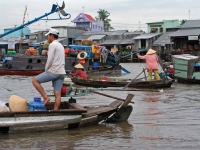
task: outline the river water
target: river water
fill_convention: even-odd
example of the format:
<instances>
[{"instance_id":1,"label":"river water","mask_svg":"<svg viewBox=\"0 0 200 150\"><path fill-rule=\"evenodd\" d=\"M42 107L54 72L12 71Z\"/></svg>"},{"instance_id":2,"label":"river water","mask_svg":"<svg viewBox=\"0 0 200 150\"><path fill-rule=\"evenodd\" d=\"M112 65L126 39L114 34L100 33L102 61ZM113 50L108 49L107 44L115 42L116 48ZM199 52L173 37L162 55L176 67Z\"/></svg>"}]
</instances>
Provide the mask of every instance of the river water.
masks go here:
<instances>
[{"instance_id":1,"label":"river water","mask_svg":"<svg viewBox=\"0 0 200 150\"><path fill-rule=\"evenodd\" d=\"M132 101L136 104L131 104L133 107L133 111L128 121L114 124L106 124L102 123L98 125L76 129L34 133L9 134L5 135L0 135L0 149L35 149L40 150L49 149L86 150L119 150L123 149L132 150L140 149L149 150L161 149L170 150L181 150L200 149L200 116L199 118L200 110L200 85L174 83L171 88L163 89L163 92L131 91L126 92L126 91L121 92L117 91L102 91L103 93L115 95L116 97L125 98L129 92L135 95ZM28 101L32 101L34 96L40 96L31 84L32 77L8 76L0 76L0 100L7 102L10 95L15 94L24 98ZM115 100L94 94L90 94L79 98L77 98L78 103L85 106L92 105L102 105L110 103ZM137 76L146 65L143 63L124 63L121 65L133 74L123 74L122 77L133 78ZM51 83L42 84L44 85L46 91L52 90ZM67 98L63 98L64 101Z\"/></svg>"}]
</instances>

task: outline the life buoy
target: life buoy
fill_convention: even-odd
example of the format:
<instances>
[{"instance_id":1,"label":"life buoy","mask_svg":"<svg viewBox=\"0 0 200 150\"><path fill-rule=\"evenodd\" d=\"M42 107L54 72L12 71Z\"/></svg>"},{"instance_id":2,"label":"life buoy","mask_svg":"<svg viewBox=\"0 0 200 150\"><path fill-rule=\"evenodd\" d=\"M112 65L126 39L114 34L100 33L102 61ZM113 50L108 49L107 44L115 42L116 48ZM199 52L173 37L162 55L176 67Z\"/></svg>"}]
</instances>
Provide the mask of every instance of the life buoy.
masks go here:
<instances>
[{"instance_id":1,"label":"life buoy","mask_svg":"<svg viewBox=\"0 0 200 150\"><path fill-rule=\"evenodd\" d=\"M77 58L80 60L85 60L87 57L87 53L85 51L81 51L83 52L78 53ZM82 58L81 55L84 54L84 56Z\"/></svg>"}]
</instances>

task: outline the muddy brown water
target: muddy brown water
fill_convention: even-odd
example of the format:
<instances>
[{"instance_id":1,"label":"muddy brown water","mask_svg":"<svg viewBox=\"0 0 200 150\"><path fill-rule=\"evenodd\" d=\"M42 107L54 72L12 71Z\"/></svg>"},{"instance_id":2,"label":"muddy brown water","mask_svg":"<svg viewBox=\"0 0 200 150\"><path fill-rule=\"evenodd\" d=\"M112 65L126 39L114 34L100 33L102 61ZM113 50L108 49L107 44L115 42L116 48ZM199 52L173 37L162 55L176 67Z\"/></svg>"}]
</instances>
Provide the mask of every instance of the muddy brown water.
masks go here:
<instances>
[{"instance_id":1,"label":"muddy brown water","mask_svg":"<svg viewBox=\"0 0 200 150\"><path fill-rule=\"evenodd\" d=\"M0 135L0 149L34 149L41 150L48 149L91 150L109 150L107 149L117 150L126 149L131 150L140 149L151 150L160 149L171 150L178 149L183 150L196 149L200 149L200 85L196 84L186 84L174 83L171 88L163 89L163 92L158 92L136 91L130 92L122 91L102 91L103 93L115 95L116 97L125 98L129 92L136 96L132 99L136 104L131 104L133 107L133 111L128 121L114 124L106 124L102 123L98 125L76 129L44 132L14 134ZM32 77L12 76L0 76L0 100L7 102L11 94L16 94L24 98L28 101L32 101L34 96L40 96L31 84ZM115 100L95 94L91 94L78 98L77 99L78 103L85 106L92 105L102 105L110 103ZM133 74L123 74L122 77L133 78L138 75L145 66L143 63L126 63L121 65ZM51 83L45 83L44 86L46 91L52 90Z\"/></svg>"}]
</instances>

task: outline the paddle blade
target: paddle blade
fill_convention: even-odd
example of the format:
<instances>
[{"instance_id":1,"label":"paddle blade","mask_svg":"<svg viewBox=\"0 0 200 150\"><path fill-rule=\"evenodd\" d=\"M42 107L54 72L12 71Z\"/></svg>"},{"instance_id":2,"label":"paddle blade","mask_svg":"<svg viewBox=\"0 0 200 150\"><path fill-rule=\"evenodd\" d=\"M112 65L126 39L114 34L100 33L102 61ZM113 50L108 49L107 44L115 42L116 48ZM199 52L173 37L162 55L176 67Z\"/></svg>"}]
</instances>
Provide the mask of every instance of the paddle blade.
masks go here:
<instances>
[{"instance_id":1,"label":"paddle blade","mask_svg":"<svg viewBox=\"0 0 200 150\"><path fill-rule=\"evenodd\" d=\"M123 67L121 67L122 71L123 71L128 74L132 73L130 72Z\"/></svg>"}]
</instances>

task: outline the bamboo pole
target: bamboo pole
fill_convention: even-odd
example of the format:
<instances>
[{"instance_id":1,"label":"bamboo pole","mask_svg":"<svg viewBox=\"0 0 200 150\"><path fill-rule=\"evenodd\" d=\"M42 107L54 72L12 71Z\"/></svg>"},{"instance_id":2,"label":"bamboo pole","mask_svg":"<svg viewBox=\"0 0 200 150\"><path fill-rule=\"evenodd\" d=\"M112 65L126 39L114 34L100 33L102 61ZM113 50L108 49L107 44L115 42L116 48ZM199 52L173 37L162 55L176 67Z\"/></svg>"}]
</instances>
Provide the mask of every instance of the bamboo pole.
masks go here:
<instances>
[{"instance_id":1,"label":"bamboo pole","mask_svg":"<svg viewBox=\"0 0 200 150\"><path fill-rule=\"evenodd\" d=\"M96 94L97 94L111 98L122 101L125 101L125 99L123 99L109 95L102 93L92 90L90 91ZM132 103L134 104L134 102L129 102Z\"/></svg>"},{"instance_id":2,"label":"bamboo pole","mask_svg":"<svg viewBox=\"0 0 200 150\"><path fill-rule=\"evenodd\" d=\"M147 70L145 69L147 68L143 69L141 73L139 74L130 82L124 87L122 88L125 89L136 79L138 78L136 77L138 77L145 71L143 70Z\"/></svg>"}]
</instances>

